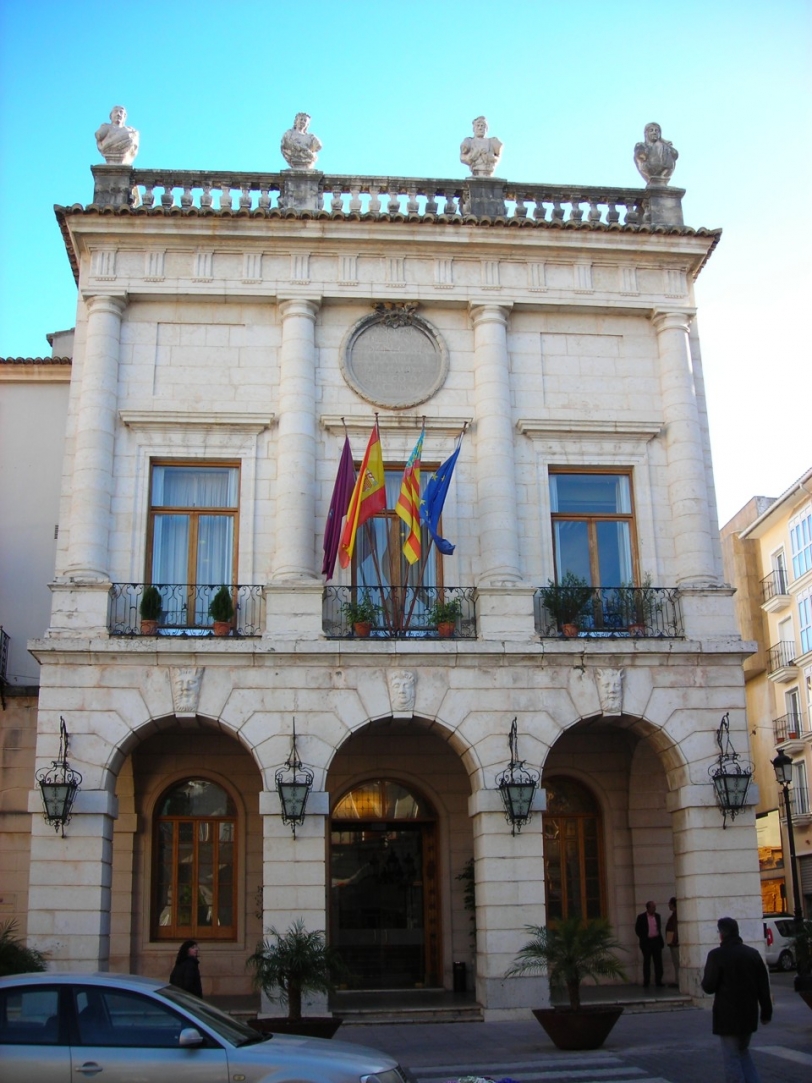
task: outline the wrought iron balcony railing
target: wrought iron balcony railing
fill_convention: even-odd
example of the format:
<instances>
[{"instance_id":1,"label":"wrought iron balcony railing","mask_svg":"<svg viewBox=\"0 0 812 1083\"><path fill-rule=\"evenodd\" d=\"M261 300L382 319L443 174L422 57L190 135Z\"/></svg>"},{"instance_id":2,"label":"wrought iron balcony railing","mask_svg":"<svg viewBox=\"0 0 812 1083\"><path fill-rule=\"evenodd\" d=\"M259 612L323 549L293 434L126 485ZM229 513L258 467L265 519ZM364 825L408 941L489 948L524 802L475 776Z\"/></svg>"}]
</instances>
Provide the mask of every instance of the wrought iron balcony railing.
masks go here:
<instances>
[{"instance_id":1,"label":"wrought iron balcony railing","mask_svg":"<svg viewBox=\"0 0 812 1083\"><path fill-rule=\"evenodd\" d=\"M783 668L793 666L795 662L796 654L796 647L794 641L786 641L782 640L772 646L768 650L768 673L772 674Z\"/></svg>"},{"instance_id":2,"label":"wrought iron balcony railing","mask_svg":"<svg viewBox=\"0 0 812 1083\"><path fill-rule=\"evenodd\" d=\"M773 720L773 724L775 744L778 745L789 740L796 739L801 736L804 731L804 721L802 712L791 712Z\"/></svg>"},{"instance_id":3,"label":"wrought iron balcony railing","mask_svg":"<svg viewBox=\"0 0 812 1083\"><path fill-rule=\"evenodd\" d=\"M762 596L762 600L765 604L775 597L788 594L788 585L789 581L787 569L776 569L771 572L761 580Z\"/></svg>"},{"instance_id":4,"label":"wrought iron balcony railing","mask_svg":"<svg viewBox=\"0 0 812 1083\"><path fill-rule=\"evenodd\" d=\"M160 592L162 606L156 631L142 628L140 608L145 589L151 584L118 584L111 587L108 614L108 629L112 635L133 636L145 635L174 636L204 636L213 634L213 619L209 614L209 605L222 584L155 584ZM264 599L262 585L236 585L231 588L234 603L233 634L242 637L259 637L264 629Z\"/></svg>"},{"instance_id":5,"label":"wrought iron balcony railing","mask_svg":"<svg viewBox=\"0 0 812 1083\"><path fill-rule=\"evenodd\" d=\"M798 786L793 784L788 790L790 805L793 817L805 816L810 814L809 792L807 786ZM783 803L782 801L782 813L784 812Z\"/></svg>"},{"instance_id":6,"label":"wrought iron balcony railing","mask_svg":"<svg viewBox=\"0 0 812 1083\"><path fill-rule=\"evenodd\" d=\"M434 639L439 638L476 639L475 587L362 587L326 586L323 599L323 630L328 638L360 638L387 639L410 638ZM354 620L361 603L368 599L371 604L370 622ZM365 623L369 624L369 632L361 626Z\"/></svg>"},{"instance_id":7,"label":"wrought iron balcony railing","mask_svg":"<svg viewBox=\"0 0 812 1083\"><path fill-rule=\"evenodd\" d=\"M566 600L556 593L550 594L548 587L537 590L535 597L535 617L537 633L544 639L565 635L564 626L573 627L578 636L614 638L682 638L684 632L678 588L621 586L597 588L574 588L582 592L576 600L576 612L566 613L566 606L557 604ZM563 587L561 593L571 588Z\"/></svg>"}]
</instances>

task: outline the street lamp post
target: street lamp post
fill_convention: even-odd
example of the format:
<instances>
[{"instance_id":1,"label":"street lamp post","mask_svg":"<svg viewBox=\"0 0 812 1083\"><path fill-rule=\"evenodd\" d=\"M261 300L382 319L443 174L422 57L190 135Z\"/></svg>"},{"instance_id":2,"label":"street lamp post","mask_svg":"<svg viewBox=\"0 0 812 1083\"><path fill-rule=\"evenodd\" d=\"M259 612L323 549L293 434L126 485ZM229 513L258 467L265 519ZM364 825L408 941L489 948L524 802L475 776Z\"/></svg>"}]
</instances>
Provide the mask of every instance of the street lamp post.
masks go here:
<instances>
[{"instance_id":1,"label":"street lamp post","mask_svg":"<svg viewBox=\"0 0 812 1083\"><path fill-rule=\"evenodd\" d=\"M782 752L780 752L772 762L777 780L783 791L785 807L790 855L790 868L793 892L794 918L796 922L801 922L803 918L799 879L797 873L794 833L789 789L792 779L792 770L793 766L791 758Z\"/></svg>"}]
</instances>

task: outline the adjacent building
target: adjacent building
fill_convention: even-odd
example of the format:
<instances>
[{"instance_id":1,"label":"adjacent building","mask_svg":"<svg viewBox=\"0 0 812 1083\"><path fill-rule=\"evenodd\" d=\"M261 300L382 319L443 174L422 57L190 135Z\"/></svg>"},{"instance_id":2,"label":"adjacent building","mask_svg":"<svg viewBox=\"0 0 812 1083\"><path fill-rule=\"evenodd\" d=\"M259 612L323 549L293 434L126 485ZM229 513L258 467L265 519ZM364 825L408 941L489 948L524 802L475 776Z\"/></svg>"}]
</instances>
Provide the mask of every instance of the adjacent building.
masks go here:
<instances>
[{"instance_id":1,"label":"adjacent building","mask_svg":"<svg viewBox=\"0 0 812 1083\"><path fill-rule=\"evenodd\" d=\"M743 637L756 642L758 650L745 661L747 708L757 777L761 780L757 822L764 914L795 912L794 890L783 788L777 784L771 761L781 752L792 760L792 782L788 791L797 861L795 871L804 916L812 914L812 809L809 797L809 781L812 773L812 533L812 469L805 472L778 498L754 497L722 530L726 573L737 588L736 611Z\"/></svg>"},{"instance_id":2,"label":"adjacent building","mask_svg":"<svg viewBox=\"0 0 812 1083\"><path fill-rule=\"evenodd\" d=\"M70 192L57 214L79 291L48 627L28 644L40 670L36 744L28 800L31 827L27 933L57 966L163 974L179 940L204 943L206 993L247 992L246 960L264 929L297 920L327 932L364 989L450 987L463 968L485 1018L501 1018L544 999L542 979L503 979L529 925L566 915L607 916L627 949L629 971L639 976L634 921L648 899L679 898L682 990L694 995L720 912L735 914L750 941L760 938L761 901L753 803L724 822L710 780L723 715L739 752L747 749L741 641L721 563L694 292L720 231L683 225L680 190L667 184L674 158L653 124L636 152L646 188L514 184L492 175L500 148L481 123L466 152L473 175L464 180L324 175L306 155L279 173L139 170L123 158L94 168L95 194L85 206ZM357 470L377 419L387 505L359 530L350 561L325 582L322 545L342 447L348 436ZM405 526L395 511L405 467L422 431L422 485L460 446L434 543L424 523L418 560L404 557ZM57 758L62 720L81 785L64 838L43 820L32 773ZM497 780L521 767L540 776L528 823L509 821ZM277 779L299 763L311 776L303 823L283 823ZM226 596L225 636L213 634L212 600L223 585ZM372 603L371 635L353 627L352 605ZM305 117L287 137L313 154ZM437 604L451 604L451 636L439 635ZM475 936L464 888L473 875Z\"/></svg>"}]
</instances>

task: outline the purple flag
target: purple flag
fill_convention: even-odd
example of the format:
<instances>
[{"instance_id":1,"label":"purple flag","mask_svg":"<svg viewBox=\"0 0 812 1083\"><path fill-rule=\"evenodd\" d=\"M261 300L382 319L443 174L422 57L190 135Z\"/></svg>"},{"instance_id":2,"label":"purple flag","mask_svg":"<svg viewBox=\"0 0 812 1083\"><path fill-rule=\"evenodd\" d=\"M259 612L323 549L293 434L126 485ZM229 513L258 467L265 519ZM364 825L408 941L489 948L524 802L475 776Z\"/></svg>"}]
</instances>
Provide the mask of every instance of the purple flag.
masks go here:
<instances>
[{"instance_id":1,"label":"purple flag","mask_svg":"<svg viewBox=\"0 0 812 1083\"><path fill-rule=\"evenodd\" d=\"M328 581L333 577L342 531L342 520L346 514L355 484L355 469L349 439L346 436L339 465L325 528L323 548L324 554L322 572Z\"/></svg>"}]
</instances>

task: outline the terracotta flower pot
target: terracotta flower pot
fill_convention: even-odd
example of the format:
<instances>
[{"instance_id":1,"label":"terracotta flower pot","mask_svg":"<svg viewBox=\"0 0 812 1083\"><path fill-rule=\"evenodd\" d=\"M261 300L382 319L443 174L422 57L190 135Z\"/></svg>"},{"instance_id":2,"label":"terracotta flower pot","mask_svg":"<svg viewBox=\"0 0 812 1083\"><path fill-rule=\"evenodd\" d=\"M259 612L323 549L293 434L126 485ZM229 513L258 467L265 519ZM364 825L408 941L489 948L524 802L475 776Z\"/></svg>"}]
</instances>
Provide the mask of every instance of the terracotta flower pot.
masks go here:
<instances>
[{"instance_id":1,"label":"terracotta flower pot","mask_svg":"<svg viewBox=\"0 0 812 1083\"><path fill-rule=\"evenodd\" d=\"M452 638L456 629L456 625L455 622L441 622L437 624L437 631L440 638Z\"/></svg>"},{"instance_id":2,"label":"terracotta flower pot","mask_svg":"<svg viewBox=\"0 0 812 1083\"><path fill-rule=\"evenodd\" d=\"M370 622L357 622L353 624L353 632L356 637L363 638L368 638L370 635L372 626Z\"/></svg>"},{"instance_id":3,"label":"terracotta flower pot","mask_svg":"<svg viewBox=\"0 0 812 1083\"><path fill-rule=\"evenodd\" d=\"M157 635L159 622L156 618L156 620L142 619L140 623L140 634L146 636Z\"/></svg>"},{"instance_id":4,"label":"terracotta flower pot","mask_svg":"<svg viewBox=\"0 0 812 1083\"><path fill-rule=\"evenodd\" d=\"M578 625L573 623L562 623L561 628L563 635L568 638L576 638L578 635Z\"/></svg>"},{"instance_id":5,"label":"terracotta flower pot","mask_svg":"<svg viewBox=\"0 0 812 1083\"><path fill-rule=\"evenodd\" d=\"M215 620L213 623L213 634L217 637L227 637L231 631L231 621L219 621Z\"/></svg>"},{"instance_id":6,"label":"terracotta flower pot","mask_svg":"<svg viewBox=\"0 0 812 1083\"><path fill-rule=\"evenodd\" d=\"M624 1009L616 1006L583 1006L575 1011L571 1008L557 1007L546 1009L534 1009L533 1014L551 1039L557 1048L565 1050L591 1050L602 1046Z\"/></svg>"}]
</instances>

